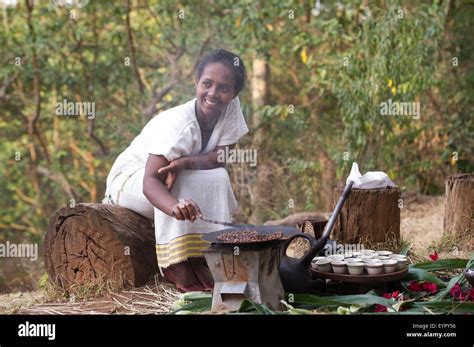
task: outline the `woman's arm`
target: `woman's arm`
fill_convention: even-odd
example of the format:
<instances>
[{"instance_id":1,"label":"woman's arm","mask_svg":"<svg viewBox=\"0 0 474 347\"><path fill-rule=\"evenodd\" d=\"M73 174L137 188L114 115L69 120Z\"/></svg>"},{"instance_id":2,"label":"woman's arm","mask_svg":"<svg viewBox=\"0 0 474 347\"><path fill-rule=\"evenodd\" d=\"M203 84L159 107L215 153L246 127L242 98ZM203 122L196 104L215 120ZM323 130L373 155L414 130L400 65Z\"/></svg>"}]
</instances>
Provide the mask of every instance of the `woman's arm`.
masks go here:
<instances>
[{"instance_id":1,"label":"woman's arm","mask_svg":"<svg viewBox=\"0 0 474 347\"><path fill-rule=\"evenodd\" d=\"M230 145L226 146L217 146L214 151L208 153L203 155L184 157L174 160L158 170L159 175L164 174L165 176L165 187L169 190L171 190L181 170L185 169L192 170L207 170L225 166L225 161L221 162L218 161L219 153L218 151L221 150L225 151L225 148L228 147L229 151L235 148L235 143Z\"/></svg>"},{"instance_id":2,"label":"woman's arm","mask_svg":"<svg viewBox=\"0 0 474 347\"><path fill-rule=\"evenodd\" d=\"M218 150L225 150L227 146L229 151L235 148L235 144L225 146L217 146L214 151L208 153L204 155L184 157L176 160L181 160L182 162L183 169L196 170L205 170L212 169L225 166L225 162L219 162L218 159L219 154Z\"/></svg>"},{"instance_id":3,"label":"woman's arm","mask_svg":"<svg viewBox=\"0 0 474 347\"><path fill-rule=\"evenodd\" d=\"M171 195L163 183L166 177L166 173L159 173L159 169L169 165L169 161L162 155L155 155L149 154L145 169L143 185L143 193L152 204L163 212L180 220L188 220L193 221L201 215L200 210L196 203L190 199L179 201Z\"/></svg>"}]
</instances>

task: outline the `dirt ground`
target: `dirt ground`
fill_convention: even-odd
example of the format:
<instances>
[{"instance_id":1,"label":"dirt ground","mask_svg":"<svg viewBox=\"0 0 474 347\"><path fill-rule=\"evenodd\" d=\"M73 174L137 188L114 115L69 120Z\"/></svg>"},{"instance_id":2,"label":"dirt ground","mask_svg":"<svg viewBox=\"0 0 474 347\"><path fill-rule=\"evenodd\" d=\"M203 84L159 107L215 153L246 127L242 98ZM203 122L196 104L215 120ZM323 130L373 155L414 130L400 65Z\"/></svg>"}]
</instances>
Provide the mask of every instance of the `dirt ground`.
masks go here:
<instances>
[{"instance_id":1,"label":"dirt ground","mask_svg":"<svg viewBox=\"0 0 474 347\"><path fill-rule=\"evenodd\" d=\"M444 208L445 200L444 196L433 197L429 196L417 195L410 198L406 197L404 206L401 210L401 238L411 245L410 251L427 260L427 256L435 251L443 258L452 258L456 257L469 258L474 251L472 239L457 240L449 236L443 235L443 230Z\"/></svg>"},{"instance_id":2,"label":"dirt ground","mask_svg":"<svg viewBox=\"0 0 474 347\"><path fill-rule=\"evenodd\" d=\"M118 313L127 314L148 313L148 314L169 312L172 308L172 303L179 299L179 295L171 285L155 282L143 287L124 290L118 293L107 293L101 297L90 300L77 300L73 298L69 298L66 306L64 300L52 299L51 294L44 291L22 292L0 295L0 314L111 314ZM458 244L454 241L443 237L444 196L434 197L415 195L404 199L404 205L401 211L401 239L411 244L410 250L418 260L429 260L428 255L436 249L442 258L462 257L467 258L471 256L473 250L471 239L470 245Z\"/></svg>"},{"instance_id":3,"label":"dirt ground","mask_svg":"<svg viewBox=\"0 0 474 347\"><path fill-rule=\"evenodd\" d=\"M443 234L444 196L435 197L421 196L415 196L407 201L401 211L401 235L402 239L410 243L413 249L420 252L424 252L431 246L435 245L441 238Z\"/></svg>"}]
</instances>

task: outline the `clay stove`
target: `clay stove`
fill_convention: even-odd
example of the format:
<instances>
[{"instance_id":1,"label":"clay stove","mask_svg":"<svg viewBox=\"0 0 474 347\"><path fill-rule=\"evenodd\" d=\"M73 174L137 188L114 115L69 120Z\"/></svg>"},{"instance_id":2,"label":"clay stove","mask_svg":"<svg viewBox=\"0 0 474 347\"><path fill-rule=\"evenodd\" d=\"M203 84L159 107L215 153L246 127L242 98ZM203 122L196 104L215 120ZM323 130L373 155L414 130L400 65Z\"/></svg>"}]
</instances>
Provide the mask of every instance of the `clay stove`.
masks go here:
<instances>
[{"instance_id":1,"label":"clay stove","mask_svg":"<svg viewBox=\"0 0 474 347\"><path fill-rule=\"evenodd\" d=\"M215 282L212 303L212 312L237 311L244 300L248 299L253 302L263 304L273 310L278 311L283 309L281 302L284 298L284 290L279 274L280 262L284 243L292 235L299 232L297 229L289 227L264 227L259 227L258 233L269 235L279 232L282 236L277 239L266 241L258 241L249 243L222 241L217 238L221 235L239 230L234 228L222 230L205 235L204 239L211 242L210 248L203 252Z\"/></svg>"}]
</instances>

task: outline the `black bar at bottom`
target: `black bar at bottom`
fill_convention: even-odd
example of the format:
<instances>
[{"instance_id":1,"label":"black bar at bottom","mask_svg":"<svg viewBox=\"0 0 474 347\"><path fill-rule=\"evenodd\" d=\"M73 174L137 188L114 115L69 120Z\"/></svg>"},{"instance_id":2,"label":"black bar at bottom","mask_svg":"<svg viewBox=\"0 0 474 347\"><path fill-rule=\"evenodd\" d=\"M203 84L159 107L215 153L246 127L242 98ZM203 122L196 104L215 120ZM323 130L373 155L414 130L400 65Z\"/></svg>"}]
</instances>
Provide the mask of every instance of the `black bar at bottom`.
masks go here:
<instances>
[{"instance_id":1,"label":"black bar at bottom","mask_svg":"<svg viewBox=\"0 0 474 347\"><path fill-rule=\"evenodd\" d=\"M209 315L177 316L168 315L156 316L33 316L5 315L0 317L0 347L12 345L31 345L36 344L47 345L98 344L128 344L132 345L149 344L250 344L285 344L292 345L306 343L313 345L323 342L330 344L399 345L431 345L472 346L474 341L472 330L474 321L473 316L469 315L434 316L418 315L394 316L374 315L341 316L337 315L283 316L239 315L213 316ZM54 340L52 334L52 327L42 324L54 324ZM41 333L47 336L20 336Z\"/></svg>"}]
</instances>

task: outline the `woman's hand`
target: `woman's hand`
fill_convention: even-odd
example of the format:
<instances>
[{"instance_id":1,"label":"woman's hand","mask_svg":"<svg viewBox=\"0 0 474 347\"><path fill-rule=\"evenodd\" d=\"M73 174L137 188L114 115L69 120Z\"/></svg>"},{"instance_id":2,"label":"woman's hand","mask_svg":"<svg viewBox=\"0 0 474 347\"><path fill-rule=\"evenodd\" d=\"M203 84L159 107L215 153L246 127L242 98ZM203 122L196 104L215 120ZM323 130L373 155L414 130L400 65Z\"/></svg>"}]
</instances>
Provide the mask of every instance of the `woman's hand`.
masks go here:
<instances>
[{"instance_id":1,"label":"woman's hand","mask_svg":"<svg viewBox=\"0 0 474 347\"><path fill-rule=\"evenodd\" d=\"M171 210L171 214L178 220L188 220L194 222L198 218L202 217L201 211L199 207L193 200L189 199L180 199L177 204L174 205Z\"/></svg>"},{"instance_id":2,"label":"woman's hand","mask_svg":"<svg viewBox=\"0 0 474 347\"><path fill-rule=\"evenodd\" d=\"M182 158L180 158L171 162L166 166L158 170L158 174L166 174L166 177L164 183L169 192L172 188L179 174L184 168L184 162Z\"/></svg>"}]
</instances>

